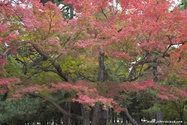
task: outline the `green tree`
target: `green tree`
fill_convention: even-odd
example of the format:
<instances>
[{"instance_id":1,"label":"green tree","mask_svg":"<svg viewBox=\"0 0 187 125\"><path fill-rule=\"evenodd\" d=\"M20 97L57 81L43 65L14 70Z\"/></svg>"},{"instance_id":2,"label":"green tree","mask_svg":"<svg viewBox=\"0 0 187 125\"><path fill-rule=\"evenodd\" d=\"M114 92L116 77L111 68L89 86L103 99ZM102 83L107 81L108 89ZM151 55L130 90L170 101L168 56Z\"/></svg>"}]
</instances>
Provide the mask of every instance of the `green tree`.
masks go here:
<instances>
[{"instance_id":1,"label":"green tree","mask_svg":"<svg viewBox=\"0 0 187 125\"><path fill-rule=\"evenodd\" d=\"M70 4L64 3L64 0L41 0L41 3L45 4L46 2L50 1L56 4L57 4L57 5L60 9L63 14L64 19L68 20L73 18L75 15L74 11L73 10L73 4Z\"/></svg>"},{"instance_id":2,"label":"green tree","mask_svg":"<svg viewBox=\"0 0 187 125\"><path fill-rule=\"evenodd\" d=\"M187 0L181 0L178 2L181 2L177 5L182 9L180 9L181 11L186 10L187 2Z\"/></svg>"}]
</instances>

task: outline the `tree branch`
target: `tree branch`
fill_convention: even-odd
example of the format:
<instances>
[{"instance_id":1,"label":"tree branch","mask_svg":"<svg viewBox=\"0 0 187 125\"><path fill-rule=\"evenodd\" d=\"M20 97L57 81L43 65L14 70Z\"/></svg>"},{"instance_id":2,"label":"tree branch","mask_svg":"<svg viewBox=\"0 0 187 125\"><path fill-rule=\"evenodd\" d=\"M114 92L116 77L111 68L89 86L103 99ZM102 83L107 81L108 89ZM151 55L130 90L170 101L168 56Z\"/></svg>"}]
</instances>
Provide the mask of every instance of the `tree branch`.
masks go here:
<instances>
[{"instance_id":1,"label":"tree branch","mask_svg":"<svg viewBox=\"0 0 187 125\"><path fill-rule=\"evenodd\" d=\"M101 10L101 11L105 17L106 18L108 18L106 14L104 12L103 8L101 7L100 6Z\"/></svg>"},{"instance_id":2,"label":"tree branch","mask_svg":"<svg viewBox=\"0 0 187 125\"><path fill-rule=\"evenodd\" d=\"M149 53L147 50L146 53L139 61L136 61L135 65L134 63L130 71L128 78L124 78L126 77L125 75L121 82L122 84L122 82L126 82L129 81L130 82L135 80L139 78L137 77L136 76L133 80L133 76L135 72L135 67L138 65L143 63L144 65L145 61L143 61L149 54ZM142 76L141 73L140 76Z\"/></svg>"},{"instance_id":3,"label":"tree branch","mask_svg":"<svg viewBox=\"0 0 187 125\"><path fill-rule=\"evenodd\" d=\"M78 115L69 113L63 109L60 107L62 106L60 106L55 102L51 99L47 97L40 94L32 93L27 93L30 95L35 97L39 97L45 100L46 100L56 107L56 108L66 116L67 116L73 119L82 121L83 119L83 117Z\"/></svg>"},{"instance_id":4,"label":"tree branch","mask_svg":"<svg viewBox=\"0 0 187 125\"><path fill-rule=\"evenodd\" d=\"M50 72L48 71L53 72L59 75L57 71L55 69L49 68L48 69L44 69L45 72Z\"/></svg>"},{"instance_id":5,"label":"tree branch","mask_svg":"<svg viewBox=\"0 0 187 125\"><path fill-rule=\"evenodd\" d=\"M95 80L92 80L87 77L83 75L79 72L78 73L79 75L85 79L91 82L95 82Z\"/></svg>"},{"instance_id":6,"label":"tree branch","mask_svg":"<svg viewBox=\"0 0 187 125\"><path fill-rule=\"evenodd\" d=\"M49 56L45 53L41 51L38 47L35 46L37 45L33 45L33 46L37 52L41 55L46 59L50 59L49 60L54 67L58 73L58 75L66 80L67 82L72 83L73 83L69 76L68 75L68 74L63 72L59 64L54 61L56 60L54 60Z\"/></svg>"},{"instance_id":7,"label":"tree branch","mask_svg":"<svg viewBox=\"0 0 187 125\"><path fill-rule=\"evenodd\" d=\"M16 60L20 62L24 65L23 67L23 71L26 76L27 72L27 64L18 58L16 57L15 61Z\"/></svg>"}]
</instances>

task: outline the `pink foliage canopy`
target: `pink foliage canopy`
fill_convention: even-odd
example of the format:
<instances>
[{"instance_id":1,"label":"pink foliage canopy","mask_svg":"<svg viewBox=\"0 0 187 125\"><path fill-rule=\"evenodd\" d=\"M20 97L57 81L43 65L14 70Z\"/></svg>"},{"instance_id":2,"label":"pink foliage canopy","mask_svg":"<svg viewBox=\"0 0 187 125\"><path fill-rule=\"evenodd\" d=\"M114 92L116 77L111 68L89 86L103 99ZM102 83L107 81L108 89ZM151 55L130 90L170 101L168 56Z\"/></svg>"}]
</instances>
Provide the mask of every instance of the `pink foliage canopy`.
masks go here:
<instances>
[{"instance_id":1,"label":"pink foliage canopy","mask_svg":"<svg viewBox=\"0 0 187 125\"><path fill-rule=\"evenodd\" d=\"M156 0L150 0L145 4L143 4L144 0L120 0L122 11L109 4L114 0L64 0L65 3L72 4L76 12L76 17L71 20L67 21L63 19L63 16L59 8L51 2L47 2L44 6L37 0L19 1L27 5L24 7L17 4L13 6L9 0L0 1L1 4L0 11L1 12L0 17L2 20L0 24L0 45L8 44L7 49L1 49L2 53L0 56L0 65L4 70L4 64L8 62L4 54L8 51L16 56L17 55L16 50L24 38L27 42L35 47L40 49L44 52L49 55L57 52L63 56L73 53L72 49L76 50L76 55L87 54L90 56L96 56L100 53L104 53L114 59L120 61L125 60L128 64L132 66L133 62L138 62L136 59L143 58L145 52L153 53L158 55L157 58L163 61L159 72L168 77L168 73L165 69L173 68L172 73L179 71L182 76L186 76L187 58L183 57L180 63L176 61L181 55L185 55L187 46L185 43L187 34L187 13L186 9L182 14L177 8L174 8L174 12L170 13L168 10L168 6L172 6L170 2L165 0L160 0L159 5ZM68 92L70 91L75 93L78 97L74 96L71 100L84 104L89 104L90 106L94 106L95 102L99 101L106 105L111 107L115 106L118 113L121 109L118 102L112 98L125 88L128 91L136 91L145 90L148 88L155 90L158 98L165 99L182 99L187 97L185 90L181 90L175 87L168 87L161 85L159 85L152 81L152 76L147 75L147 80L138 80L135 82L125 82L121 85L107 86L111 93L107 95L101 93L94 85L94 89L88 85L93 84L86 81L78 81L75 83L70 83L66 82L56 84L52 83L48 85L33 85L26 88L23 86L19 86L14 92L10 97L19 98L29 92L42 92L49 93L63 90ZM7 88L10 90L13 84L21 82L19 79L13 78L4 78L0 77L0 85L4 89L0 89L0 93L5 92ZM65 44L56 36L59 35L64 36L68 34L69 36L69 43ZM174 45L181 45L175 50L170 50L170 47ZM164 57L163 53L165 53L169 50L170 57ZM153 60L153 55L146 58L149 61ZM171 64L167 66L166 61L169 60ZM111 88L115 88L115 91L111 92ZM77 40L78 35L79 33L81 37ZM32 3L32 7L28 6ZM178 64L181 68L177 68ZM86 84L82 86L80 83ZM143 62L140 61L139 64Z\"/></svg>"}]
</instances>

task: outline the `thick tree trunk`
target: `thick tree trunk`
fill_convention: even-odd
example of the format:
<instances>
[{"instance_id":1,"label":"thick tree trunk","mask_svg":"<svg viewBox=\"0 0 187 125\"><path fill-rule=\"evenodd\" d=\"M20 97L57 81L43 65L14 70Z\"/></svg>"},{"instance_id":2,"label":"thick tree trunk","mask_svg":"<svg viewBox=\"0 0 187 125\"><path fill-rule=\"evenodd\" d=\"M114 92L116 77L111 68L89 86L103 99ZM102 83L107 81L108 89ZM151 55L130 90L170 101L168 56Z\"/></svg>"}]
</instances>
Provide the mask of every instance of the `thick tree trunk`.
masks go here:
<instances>
[{"instance_id":1,"label":"thick tree trunk","mask_svg":"<svg viewBox=\"0 0 187 125\"><path fill-rule=\"evenodd\" d=\"M88 109L86 108L88 108L87 105L83 105L85 104L81 105L81 110L83 118L82 123L82 125L90 125L90 119L89 118L90 114L90 110Z\"/></svg>"},{"instance_id":2,"label":"thick tree trunk","mask_svg":"<svg viewBox=\"0 0 187 125\"><path fill-rule=\"evenodd\" d=\"M100 117L101 123L99 124L104 125L108 125L109 123L109 118L108 120L109 116L109 108L107 106L107 110L102 110L101 113L101 119Z\"/></svg>"},{"instance_id":3,"label":"thick tree trunk","mask_svg":"<svg viewBox=\"0 0 187 125\"><path fill-rule=\"evenodd\" d=\"M162 111L159 109L156 114L158 123L156 124L159 125L163 125L162 121L163 121ZM158 82L158 76L157 78L158 71L157 70L157 66L153 66L153 73L154 77L153 80L154 82ZM157 100L154 102L159 103L159 101Z\"/></svg>"},{"instance_id":4,"label":"thick tree trunk","mask_svg":"<svg viewBox=\"0 0 187 125\"><path fill-rule=\"evenodd\" d=\"M104 82L104 72L105 68L104 63L104 53L99 53L99 68L98 81L103 82ZM108 123L108 116L109 118L108 112L109 114L109 109L107 106L107 110L102 110L102 106L103 107L101 104L101 110L100 121L100 125L108 125L109 121Z\"/></svg>"},{"instance_id":5,"label":"thick tree trunk","mask_svg":"<svg viewBox=\"0 0 187 125\"><path fill-rule=\"evenodd\" d=\"M95 105L92 119L92 123L90 124L95 125L100 125L100 122L101 118L100 120L101 112L101 106L100 102L96 102ZM98 75L98 80L99 82L103 82L104 80L104 68L105 70L104 61L104 53L99 53L98 59L99 63L99 65L98 72L99 70ZM105 121L107 120L105 119L101 119Z\"/></svg>"},{"instance_id":6,"label":"thick tree trunk","mask_svg":"<svg viewBox=\"0 0 187 125\"><path fill-rule=\"evenodd\" d=\"M65 102L63 108L64 106L64 110L66 110L69 114L71 111L71 102ZM63 124L66 125L71 125L70 119L71 118L65 115L63 115ZM65 94L64 97L65 99L71 97L71 94L69 92Z\"/></svg>"},{"instance_id":7,"label":"thick tree trunk","mask_svg":"<svg viewBox=\"0 0 187 125\"><path fill-rule=\"evenodd\" d=\"M70 118L68 116L64 115L63 116L63 124L66 125L71 125L70 120ZM71 105L71 103L69 102L65 102L64 105L64 109L69 113L70 113Z\"/></svg>"},{"instance_id":8,"label":"thick tree trunk","mask_svg":"<svg viewBox=\"0 0 187 125\"><path fill-rule=\"evenodd\" d=\"M92 119L91 125L100 125L100 120L101 108L101 104L98 102L96 102L95 105Z\"/></svg>"},{"instance_id":9,"label":"thick tree trunk","mask_svg":"<svg viewBox=\"0 0 187 125\"><path fill-rule=\"evenodd\" d=\"M160 110L158 111L157 112L157 121L158 121L157 125L163 125L162 120L163 122L162 111Z\"/></svg>"}]
</instances>

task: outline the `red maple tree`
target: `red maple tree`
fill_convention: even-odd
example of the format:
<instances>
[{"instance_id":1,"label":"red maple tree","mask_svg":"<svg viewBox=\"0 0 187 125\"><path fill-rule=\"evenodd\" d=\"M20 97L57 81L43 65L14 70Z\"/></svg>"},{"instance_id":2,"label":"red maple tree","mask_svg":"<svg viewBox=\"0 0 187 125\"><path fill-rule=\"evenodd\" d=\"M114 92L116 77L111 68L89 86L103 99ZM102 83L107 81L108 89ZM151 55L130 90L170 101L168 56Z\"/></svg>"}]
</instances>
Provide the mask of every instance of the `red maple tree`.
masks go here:
<instances>
[{"instance_id":1,"label":"red maple tree","mask_svg":"<svg viewBox=\"0 0 187 125\"><path fill-rule=\"evenodd\" d=\"M69 117L81 120L83 124L88 124L89 116L85 115L90 111L86 108L90 106L95 107L92 122L93 125L99 124L99 115L101 104L116 109L117 113L125 109L119 106L119 101L113 98L121 92L145 90L149 87L155 90L158 98L165 99L173 99L186 98L187 95L185 91L168 85L160 85L155 82L163 81L168 78L170 74L178 72L180 76L186 76L186 25L186 10L182 14L176 7L171 14L168 7L172 6L172 2L164 0L151 0L147 1L141 0L120 0L115 3L111 0L65 0L64 2L68 4L72 4L77 15L72 19L68 21L63 19L63 16L59 8L51 2L48 2L44 5L35 0L17 1L17 4L7 1L0 1L1 20L0 27L0 35L1 55L0 59L1 69L4 69L4 64L7 63L5 55L13 54L17 61L22 63L27 68L27 63L17 57L17 50L26 45L32 48L31 50L43 57L44 59L49 61L50 65L40 69L45 72L51 72L55 73L65 81L63 82L40 85L36 84L19 85L9 86L21 82L17 79L1 77L0 85L2 86L1 93L5 92L8 89L15 88L10 95L11 98L19 98L27 94L40 97L46 99L58 108L64 114ZM72 95L72 101L76 101L82 104L84 113L81 117L67 112L52 100L40 94L33 92L41 92L45 91L47 94L61 90L75 93L74 98ZM89 63L80 65L73 69L69 68L66 72L59 59L63 59L69 55L76 59L82 56L88 61L97 67L96 72L94 69L92 76L97 75L97 80L89 79ZM107 63L108 58L109 64L118 65L114 67L116 78L119 74L119 78L116 82L113 75L106 73L107 69L113 71ZM72 79L71 74L75 74L85 80L77 80L75 83ZM31 57L29 57L30 62L33 62L33 66L37 69L35 63ZM153 68L152 73L146 73L145 70ZM137 124L131 118L131 123ZM106 80L110 78L113 79L109 82ZM23 74L28 75L27 70ZM82 73L87 75L79 75ZM128 109L126 113L128 116ZM115 88L115 90L110 90Z\"/></svg>"}]
</instances>

